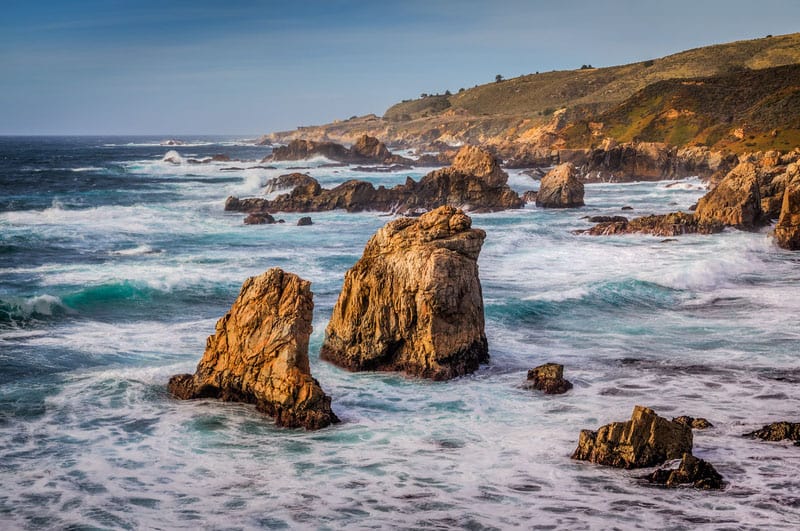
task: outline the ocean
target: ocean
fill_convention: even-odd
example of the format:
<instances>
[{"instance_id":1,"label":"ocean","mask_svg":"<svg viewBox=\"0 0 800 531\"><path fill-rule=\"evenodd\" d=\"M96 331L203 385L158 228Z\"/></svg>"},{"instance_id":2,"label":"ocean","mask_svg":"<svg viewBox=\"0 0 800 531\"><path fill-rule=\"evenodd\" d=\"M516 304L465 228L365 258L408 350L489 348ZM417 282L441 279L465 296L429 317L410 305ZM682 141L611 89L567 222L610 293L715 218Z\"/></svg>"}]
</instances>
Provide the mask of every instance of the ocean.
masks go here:
<instances>
[{"instance_id":1,"label":"ocean","mask_svg":"<svg viewBox=\"0 0 800 531\"><path fill-rule=\"evenodd\" d=\"M473 225L488 232L479 261L491 362L472 375L447 382L432 382L390 373L351 373L319 360L319 348L346 270L354 264L370 236L391 218L381 213L313 212L313 226L295 226L301 214L278 214L285 224L245 226L242 214L223 212L225 197L258 195L267 179L292 171L307 172L327 187L355 177L390 186L426 174L424 169L376 174L325 165L325 159L274 164L278 169L256 168L271 149L234 138L189 137L185 146L160 146L161 137L0 137L0 529L237 529L266 528L551 529L797 529L800 524L800 461L797 446L746 439L740 435L776 420L798 420L800 280L800 254L778 249L765 232L683 236L676 240L634 235L595 237L571 233L590 226L588 215L641 215L686 209L707 191L701 180L586 185L586 208L563 210L524 209L472 215ZM176 401L165 390L170 374L193 372L216 321L230 308L243 281L276 265L311 281L315 304L310 366L343 423L315 432L279 428L252 406L212 401ZM661 416L691 415L708 418L715 427L695 433L695 455L711 462L728 482L721 492L651 487L636 479L643 471L626 471L570 460L581 430L628 419L636 404L652 407ZM549 361L562 363L575 388L566 395L548 396L523 388L527 369ZM539 187L532 177L512 170L508 183L519 192ZM226 153L232 161L190 165L187 159ZM161 161L173 149L183 158L180 165Z\"/></svg>"}]
</instances>

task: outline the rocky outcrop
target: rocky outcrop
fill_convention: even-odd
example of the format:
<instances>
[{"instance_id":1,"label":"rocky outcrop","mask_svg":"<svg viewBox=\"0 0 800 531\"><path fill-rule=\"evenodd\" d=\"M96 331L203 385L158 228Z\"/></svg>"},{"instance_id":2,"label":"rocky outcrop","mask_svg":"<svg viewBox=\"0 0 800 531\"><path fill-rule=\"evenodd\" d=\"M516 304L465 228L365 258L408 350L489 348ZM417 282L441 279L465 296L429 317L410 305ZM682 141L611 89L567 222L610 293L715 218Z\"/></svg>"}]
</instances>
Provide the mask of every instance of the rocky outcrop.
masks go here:
<instances>
[{"instance_id":1,"label":"rocky outcrop","mask_svg":"<svg viewBox=\"0 0 800 531\"><path fill-rule=\"evenodd\" d=\"M244 224L251 225L270 224L274 224L276 221L273 216L266 212L262 213L258 212L254 212L245 217Z\"/></svg>"},{"instance_id":2,"label":"rocky outcrop","mask_svg":"<svg viewBox=\"0 0 800 531\"><path fill-rule=\"evenodd\" d=\"M792 422L778 422L763 426L761 429L745 434L744 437L758 438L767 441L778 441L787 440L794 441L796 445L800 445L800 423L793 423Z\"/></svg>"},{"instance_id":3,"label":"rocky outcrop","mask_svg":"<svg viewBox=\"0 0 800 531\"><path fill-rule=\"evenodd\" d=\"M749 162L743 162L726 175L724 179L712 190L699 200L694 215L699 223L720 223L724 225L745 229L753 229L761 220L761 201L758 176L756 166Z\"/></svg>"},{"instance_id":4,"label":"rocky outcrop","mask_svg":"<svg viewBox=\"0 0 800 531\"><path fill-rule=\"evenodd\" d=\"M449 206L442 206L415 219L402 218L389 222L370 239L360 260L346 273L344 283L327 329L321 352L321 358L351 370L403 371L408 374L438 380L454 378L474 371L489 358L484 326L483 303L477 261L485 236L484 230L471 228L471 219L461 211Z\"/></svg>"},{"instance_id":5,"label":"rocky outcrop","mask_svg":"<svg viewBox=\"0 0 800 531\"><path fill-rule=\"evenodd\" d=\"M578 179L578 173L574 165L570 163L565 163L554 168L543 177L536 198L536 205L545 208L570 208L584 206L584 186Z\"/></svg>"},{"instance_id":6,"label":"rocky outcrop","mask_svg":"<svg viewBox=\"0 0 800 531\"><path fill-rule=\"evenodd\" d=\"M267 181L263 190L266 195L281 190L292 190L299 187L313 190L320 187L317 180L306 174L294 172L294 173L281 175Z\"/></svg>"},{"instance_id":7,"label":"rocky outcrop","mask_svg":"<svg viewBox=\"0 0 800 531\"><path fill-rule=\"evenodd\" d=\"M707 429L713 427L713 425L707 419L703 418L696 418L689 416L680 416L672 419L672 421L686 425L693 429L700 429L698 430Z\"/></svg>"},{"instance_id":8,"label":"rocky outcrop","mask_svg":"<svg viewBox=\"0 0 800 531\"><path fill-rule=\"evenodd\" d=\"M573 388L573 384L563 377L563 365L552 363L548 363L529 370L527 375L527 379L531 388L542 391L546 394L562 394Z\"/></svg>"},{"instance_id":9,"label":"rocky outcrop","mask_svg":"<svg viewBox=\"0 0 800 531\"><path fill-rule=\"evenodd\" d=\"M299 218L299 219L297 223L298 226L309 226L313 224L312 219L311 217L306 216Z\"/></svg>"},{"instance_id":10,"label":"rocky outcrop","mask_svg":"<svg viewBox=\"0 0 800 531\"><path fill-rule=\"evenodd\" d=\"M774 237L776 242L780 247L791 250L800 250L800 165L794 163L789 166L787 173L792 177L785 187L782 202L779 219L774 231Z\"/></svg>"},{"instance_id":11,"label":"rocky outcrop","mask_svg":"<svg viewBox=\"0 0 800 531\"><path fill-rule=\"evenodd\" d=\"M602 236L622 234L647 234L662 237L671 237L688 234L713 234L723 230L724 225L718 222L706 223L700 223L695 216L681 212L661 215L654 215L635 218L629 221L611 221L601 222L589 229L573 231L576 233Z\"/></svg>"},{"instance_id":12,"label":"rocky outcrop","mask_svg":"<svg viewBox=\"0 0 800 531\"><path fill-rule=\"evenodd\" d=\"M627 469L654 466L669 460L681 458L684 453L691 453L693 444L692 429L684 424L671 421L657 415L652 409L641 406L635 406L630 420L625 422L616 422L603 426L596 431L583 430L580 435L578 446L572 456L573 459L589 461L595 463Z\"/></svg>"},{"instance_id":13,"label":"rocky outcrop","mask_svg":"<svg viewBox=\"0 0 800 531\"><path fill-rule=\"evenodd\" d=\"M214 334L208 338L205 351L194 375L186 374L171 377L168 387L171 393L180 399L209 398L252 403L260 410L274 417L279 426L318 429L339 421L329 405L331 401L310 373L308 353L308 344L312 326L313 301L309 282L274 267L262 275L247 279L230 311L217 322Z\"/></svg>"},{"instance_id":14,"label":"rocky outcrop","mask_svg":"<svg viewBox=\"0 0 800 531\"><path fill-rule=\"evenodd\" d=\"M318 142L310 140L298 139L293 140L285 146L274 147L272 154L263 161L286 161L303 160L318 156L322 156L335 161L347 163L371 163L389 165L394 164L411 165L413 161L397 155L393 155L384 144L374 137L365 134L360 136L350 148L333 142Z\"/></svg>"},{"instance_id":15,"label":"rocky outcrop","mask_svg":"<svg viewBox=\"0 0 800 531\"><path fill-rule=\"evenodd\" d=\"M677 469L663 468L642 477L651 483L662 485L669 488L689 485L695 488L708 490L713 489L722 489L724 485L723 478L711 464L688 453L684 453Z\"/></svg>"},{"instance_id":16,"label":"rocky outcrop","mask_svg":"<svg viewBox=\"0 0 800 531\"><path fill-rule=\"evenodd\" d=\"M369 181L351 180L331 189L322 189L317 181L306 175L290 193L280 195L271 200L260 198L227 198L225 209L229 211L252 212L315 212L342 209L351 212L370 210L399 213L412 213L429 210L446 205L478 211L491 211L523 207L524 203L514 191L506 185L507 176L488 153L476 154L475 148L465 147L458 165L433 171L417 182L408 177L404 184L389 188L381 186L375 188ZM477 171L479 175L468 172Z\"/></svg>"}]
</instances>

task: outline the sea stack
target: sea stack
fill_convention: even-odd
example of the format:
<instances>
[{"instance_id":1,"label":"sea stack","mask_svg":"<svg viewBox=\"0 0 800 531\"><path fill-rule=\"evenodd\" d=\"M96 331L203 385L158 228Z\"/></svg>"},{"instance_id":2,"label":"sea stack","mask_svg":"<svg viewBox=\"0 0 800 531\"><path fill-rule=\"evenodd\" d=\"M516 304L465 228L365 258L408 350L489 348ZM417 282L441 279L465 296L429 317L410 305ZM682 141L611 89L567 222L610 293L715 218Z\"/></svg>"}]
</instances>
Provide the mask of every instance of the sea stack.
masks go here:
<instances>
[{"instance_id":1,"label":"sea stack","mask_svg":"<svg viewBox=\"0 0 800 531\"><path fill-rule=\"evenodd\" d=\"M557 166L548 172L542 179L535 201L537 206L547 208L571 208L584 206L584 186L578 179L578 171L572 163L567 162Z\"/></svg>"},{"instance_id":2,"label":"sea stack","mask_svg":"<svg viewBox=\"0 0 800 531\"><path fill-rule=\"evenodd\" d=\"M471 228L471 219L462 211L450 206L442 206L417 218L401 218L384 225L367 243L362 258L346 273L344 284L326 331L321 357L345 368L355 371L369 370L402 371L408 374L436 380L445 380L473 372L489 358L484 326L484 313L477 261L485 236L484 230Z\"/></svg>"},{"instance_id":3,"label":"sea stack","mask_svg":"<svg viewBox=\"0 0 800 531\"><path fill-rule=\"evenodd\" d=\"M318 429L339 421L330 406L331 400L310 373L308 350L309 337L312 330L313 300L309 282L278 268L273 268L261 275L247 279L230 311L217 322L215 332L207 341L205 352L194 375L186 374L172 376L168 386L171 393L180 399L209 398L252 403L260 410L274 417L278 426Z\"/></svg>"}]
</instances>

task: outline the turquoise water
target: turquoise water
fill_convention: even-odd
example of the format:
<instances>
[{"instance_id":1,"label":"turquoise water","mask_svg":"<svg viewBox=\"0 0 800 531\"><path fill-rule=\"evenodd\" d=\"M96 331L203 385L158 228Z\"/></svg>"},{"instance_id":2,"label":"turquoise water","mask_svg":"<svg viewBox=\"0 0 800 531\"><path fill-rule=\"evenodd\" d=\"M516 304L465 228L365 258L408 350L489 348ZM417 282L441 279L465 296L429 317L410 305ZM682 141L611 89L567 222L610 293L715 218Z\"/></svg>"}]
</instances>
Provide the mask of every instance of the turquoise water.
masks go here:
<instances>
[{"instance_id":1,"label":"turquoise water","mask_svg":"<svg viewBox=\"0 0 800 531\"><path fill-rule=\"evenodd\" d=\"M161 147L157 139L85 138L16 139L0 139L0 524L4 528L474 528L796 528L800 523L800 469L796 447L745 440L738 435L773 420L797 420L799 256L774 247L765 233L728 232L667 242L648 236L587 237L570 233L589 226L582 216L619 213L624 204L640 215L689 207L705 192L701 181L586 185L586 208L566 211L523 210L473 215L473 225L488 231L479 262L492 362L471 376L440 384L390 374L350 373L318 360L323 333L346 271L357 260L369 236L390 218L377 213L318 213L311 227L294 226L301 214L284 214L284 225L243 226L242 215L222 211L227 195L256 195L265 181L305 162L283 163L278 170L250 169L270 150L230 139L201 138L189 146ZM175 402L164 387L170 374L193 371L216 320L230 307L244 278L277 265L312 281L316 307L310 354L313 374L333 398L333 408L344 423L318 432L279 429L250 406L203 401ZM706 416L716 428L695 434L695 454L712 462L730 484L723 492L653 489L634 480L635 473L570 461L580 430L627 418L635 404L649 405L665 416ZM562 397L546 397L521 388L528 368L547 361L562 362L576 389ZM391 186L424 172L373 174L323 167L318 159L308 171L328 186L356 176ZM224 153L240 161L199 165L163 163L160 158L173 149L186 159ZM533 179L514 171L509 181L519 192L539 186Z\"/></svg>"}]
</instances>

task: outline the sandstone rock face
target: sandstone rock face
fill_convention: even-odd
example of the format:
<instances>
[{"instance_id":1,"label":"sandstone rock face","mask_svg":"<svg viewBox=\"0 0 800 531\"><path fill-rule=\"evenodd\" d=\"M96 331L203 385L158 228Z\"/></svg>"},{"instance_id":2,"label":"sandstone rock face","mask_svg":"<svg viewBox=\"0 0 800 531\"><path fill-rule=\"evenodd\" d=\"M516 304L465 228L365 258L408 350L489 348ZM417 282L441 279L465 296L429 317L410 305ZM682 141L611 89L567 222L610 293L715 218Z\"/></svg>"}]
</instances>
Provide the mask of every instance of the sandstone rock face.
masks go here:
<instances>
[{"instance_id":1,"label":"sandstone rock face","mask_svg":"<svg viewBox=\"0 0 800 531\"><path fill-rule=\"evenodd\" d=\"M417 182L410 178L406 178L406 183L392 188L374 187L369 181L351 180L331 189L322 189L317 181L307 175L297 179L299 183L289 194L282 194L271 200L259 198L239 199L231 196L226 202L225 209L229 211L252 212L315 212L339 209L355 212L367 210L385 211L397 213L410 213L432 209L445 205L479 211L491 211L523 207L524 203L506 183L507 175L496 165L496 161L487 152L477 156L474 148L464 147L460 169L455 166L432 171ZM477 176L464 170L472 166L484 176Z\"/></svg>"},{"instance_id":2,"label":"sandstone rock face","mask_svg":"<svg viewBox=\"0 0 800 531\"><path fill-rule=\"evenodd\" d=\"M725 225L745 229L753 229L761 220L761 201L757 168L753 163L743 162L726 175L724 179L711 191L699 200L694 215L699 223L721 223Z\"/></svg>"},{"instance_id":3,"label":"sandstone rock face","mask_svg":"<svg viewBox=\"0 0 800 531\"><path fill-rule=\"evenodd\" d=\"M774 231L774 237L776 242L780 247L791 250L800 250L800 168L796 163L791 165L789 171L792 175L792 179L785 187L779 219Z\"/></svg>"},{"instance_id":4,"label":"sandstone rock face","mask_svg":"<svg viewBox=\"0 0 800 531\"><path fill-rule=\"evenodd\" d=\"M722 489L724 485L722 477L711 464L686 452L683 456L677 469L664 468L647 475L642 478L647 480L652 483L663 485L667 487L679 487L685 485L690 485L699 489Z\"/></svg>"},{"instance_id":5,"label":"sandstone rock face","mask_svg":"<svg viewBox=\"0 0 800 531\"><path fill-rule=\"evenodd\" d=\"M485 236L484 231L471 228L471 219L461 211L444 205L415 219L403 218L388 222L367 243L362 258L346 273L343 287L329 323L321 353L322 358L353 371L370 370L403 371L409 374L437 380L449 379L475 371L489 357L484 327L483 303L477 261Z\"/></svg>"},{"instance_id":6,"label":"sandstone rock face","mask_svg":"<svg viewBox=\"0 0 800 531\"><path fill-rule=\"evenodd\" d=\"M563 377L563 365L552 363L543 364L528 371L527 379L530 383L531 388L543 391L546 394L562 394L573 388L573 384Z\"/></svg>"},{"instance_id":7,"label":"sandstone rock face","mask_svg":"<svg viewBox=\"0 0 800 531\"><path fill-rule=\"evenodd\" d=\"M578 446L572 456L573 459L590 461L594 463L628 469L653 466L668 460L681 458L685 452L691 454L693 442L692 431L690 427L658 416L652 409L635 405L631 420L624 422L616 422L603 426L597 431L583 430L580 435Z\"/></svg>"},{"instance_id":8,"label":"sandstone rock face","mask_svg":"<svg viewBox=\"0 0 800 531\"><path fill-rule=\"evenodd\" d=\"M508 176L500 167L499 161L490 153L476 146L465 146L459 150L452 163L452 170L482 178L490 186L502 186L506 184Z\"/></svg>"},{"instance_id":9,"label":"sandstone rock face","mask_svg":"<svg viewBox=\"0 0 800 531\"><path fill-rule=\"evenodd\" d=\"M578 179L578 173L574 165L570 163L565 163L554 168L543 177L536 199L536 206L548 208L568 208L584 206L584 186Z\"/></svg>"},{"instance_id":10,"label":"sandstone rock face","mask_svg":"<svg viewBox=\"0 0 800 531\"><path fill-rule=\"evenodd\" d=\"M228 401L238 401L255 404L258 409L274 417L279 426L317 429L339 421L329 405L331 401L310 373L308 354L308 344L312 326L313 301L309 282L274 267L262 275L247 279L230 311L217 322L215 333L208 338L205 352L194 375L187 374L174 376L169 383L169 391L179 398L217 398Z\"/></svg>"},{"instance_id":11,"label":"sandstone rock face","mask_svg":"<svg viewBox=\"0 0 800 531\"><path fill-rule=\"evenodd\" d=\"M800 423L782 422L776 422L762 427L762 428L744 435L747 437L758 438L767 441L776 441L787 440L794 441L796 445L800 445Z\"/></svg>"},{"instance_id":12,"label":"sandstone rock face","mask_svg":"<svg viewBox=\"0 0 800 531\"><path fill-rule=\"evenodd\" d=\"M689 416L680 416L672 419L672 421L686 425L693 429L705 429L713 427L713 425L707 419L703 418L696 418Z\"/></svg>"}]
</instances>

